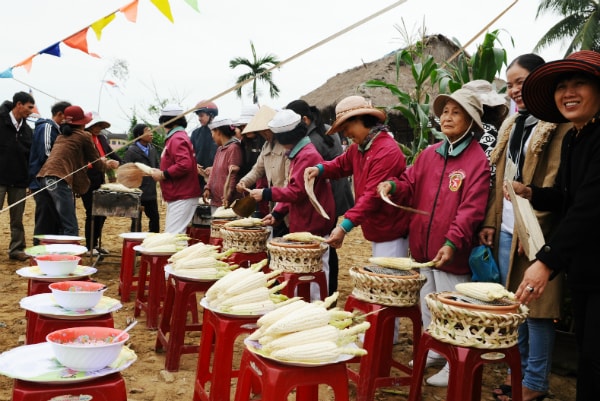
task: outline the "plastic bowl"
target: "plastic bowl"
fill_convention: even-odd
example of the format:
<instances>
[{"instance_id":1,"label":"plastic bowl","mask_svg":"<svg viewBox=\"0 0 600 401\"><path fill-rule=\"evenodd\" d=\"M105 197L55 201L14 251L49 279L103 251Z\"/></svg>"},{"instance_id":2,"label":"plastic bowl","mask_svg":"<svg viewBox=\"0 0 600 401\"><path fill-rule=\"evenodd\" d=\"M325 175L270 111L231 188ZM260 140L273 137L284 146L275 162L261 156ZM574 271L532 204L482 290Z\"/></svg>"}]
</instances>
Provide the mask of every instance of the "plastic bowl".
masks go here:
<instances>
[{"instance_id":1,"label":"plastic bowl","mask_svg":"<svg viewBox=\"0 0 600 401\"><path fill-rule=\"evenodd\" d=\"M48 284L56 303L65 309L69 310L82 311L90 309L96 306L100 301L106 289L105 285L98 283L86 281L62 281Z\"/></svg>"},{"instance_id":2,"label":"plastic bowl","mask_svg":"<svg viewBox=\"0 0 600 401\"><path fill-rule=\"evenodd\" d=\"M119 355L125 342L129 339L129 334L125 333L121 336L118 342L112 342L112 340L124 331L112 328L91 326L89 327L75 327L53 331L46 336L46 341L50 343L56 357L59 362L66 367L73 370L86 372L98 370L106 367L115 361Z\"/></svg>"},{"instance_id":3,"label":"plastic bowl","mask_svg":"<svg viewBox=\"0 0 600 401\"><path fill-rule=\"evenodd\" d=\"M36 256L35 260L41 272L49 276L64 276L74 272L82 257L75 255L49 254Z\"/></svg>"}]
</instances>

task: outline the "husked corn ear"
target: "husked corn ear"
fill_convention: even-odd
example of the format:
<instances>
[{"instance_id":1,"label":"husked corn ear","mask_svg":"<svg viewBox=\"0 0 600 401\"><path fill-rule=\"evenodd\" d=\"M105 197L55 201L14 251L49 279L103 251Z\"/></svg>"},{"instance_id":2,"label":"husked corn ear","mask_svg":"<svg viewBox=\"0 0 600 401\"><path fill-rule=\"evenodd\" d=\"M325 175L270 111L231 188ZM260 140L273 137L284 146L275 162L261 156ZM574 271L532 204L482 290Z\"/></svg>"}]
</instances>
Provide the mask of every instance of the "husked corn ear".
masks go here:
<instances>
[{"instance_id":1,"label":"husked corn ear","mask_svg":"<svg viewBox=\"0 0 600 401\"><path fill-rule=\"evenodd\" d=\"M233 220L224 224L225 227L248 227L263 226L262 219L258 218L250 217L246 217L248 218L236 219L238 220Z\"/></svg>"},{"instance_id":2,"label":"husked corn ear","mask_svg":"<svg viewBox=\"0 0 600 401\"><path fill-rule=\"evenodd\" d=\"M329 324L330 318L328 311L324 308L319 306L307 304L311 306L303 308L291 314L281 318L269 326L265 332L265 334L279 334L295 332Z\"/></svg>"},{"instance_id":3,"label":"husked corn ear","mask_svg":"<svg viewBox=\"0 0 600 401\"><path fill-rule=\"evenodd\" d=\"M282 237L284 240L298 242L314 242L312 241L324 242L325 240L326 239L320 236L314 235L309 232L293 232L295 233L290 233L286 234Z\"/></svg>"},{"instance_id":4,"label":"husked corn ear","mask_svg":"<svg viewBox=\"0 0 600 401\"><path fill-rule=\"evenodd\" d=\"M333 361L337 359L339 355L343 354L358 355L366 355L366 350L359 348L339 348L336 343L332 341L322 341L320 342L316 342L294 346L277 350L270 354L273 358L285 361L291 361L313 363L317 363Z\"/></svg>"},{"instance_id":5,"label":"husked corn ear","mask_svg":"<svg viewBox=\"0 0 600 401\"><path fill-rule=\"evenodd\" d=\"M218 306L220 308L230 307L237 304L250 303L264 301L269 299L270 293L268 287L258 287L246 292L242 292L230 297L223 295L221 299L217 298Z\"/></svg>"},{"instance_id":6,"label":"husked corn ear","mask_svg":"<svg viewBox=\"0 0 600 401\"><path fill-rule=\"evenodd\" d=\"M499 283L477 282L456 283L455 287L456 291L462 294L479 300L488 302L504 298L515 299L515 295Z\"/></svg>"},{"instance_id":7,"label":"husked corn ear","mask_svg":"<svg viewBox=\"0 0 600 401\"><path fill-rule=\"evenodd\" d=\"M250 315L260 313L264 313L272 310L275 308L275 304L270 300L262 300L262 301L233 305L229 307L223 309L224 312L233 313L231 314Z\"/></svg>"},{"instance_id":8,"label":"husked corn ear","mask_svg":"<svg viewBox=\"0 0 600 401\"><path fill-rule=\"evenodd\" d=\"M225 291L231 285L254 273L247 269L242 268L234 270L230 273L224 277L218 280L213 284L210 287L205 294L206 298L210 300L218 297L220 293Z\"/></svg>"},{"instance_id":9,"label":"husked corn ear","mask_svg":"<svg viewBox=\"0 0 600 401\"><path fill-rule=\"evenodd\" d=\"M168 252L161 249L167 249L167 247L171 247L175 249L173 252L181 250L187 246L187 241L189 238L185 234L173 233L149 233L146 237L141 243L141 247L147 250L151 250L156 251L156 248L163 247L159 248L164 252Z\"/></svg>"},{"instance_id":10,"label":"husked corn ear","mask_svg":"<svg viewBox=\"0 0 600 401\"><path fill-rule=\"evenodd\" d=\"M168 261L171 263L184 259L187 259L197 257L212 256L218 253L218 247L213 245L208 245L201 242L197 243L189 246L177 252L169 257Z\"/></svg>"},{"instance_id":11,"label":"husked corn ear","mask_svg":"<svg viewBox=\"0 0 600 401\"><path fill-rule=\"evenodd\" d=\"M203 257L191 259L186 259L182 261L172 263L173 268L177 270L193 269L208 268L223 268L228 266L228 264L209 256L210 257Z\"/></svg>"},{"instance_id":12,"label":"husked corn ear","mask_svg":"<svg viewBox=\"0 0 600 401\"><path fill-rule=\"evenodd\" d=\"M229 288L225 289L224 294L227 295L231 295L240 293L245 292L258 287L266 287L268 280L281 274L281 270L277 270L266 274L260 271L256 272L249 276L246 276L244 280L241 280L236 283L232 284Z\"/></svg>"},{"instance_id":13,"label":"husked corn ear","mask_svg":"<svg viewBox=\"0 0 600 401\"><path fill-rule=\"evenodd\" d=\"M280 319L284 317L294 313L306 307L311 304L304 301L300 298L299 298L294 301L292 300L288 303L279 307L273 311L266 314L261 317L257 320L257 325L260 327L268 327Z\"/></svg>"},{"instance_id":14,"label":"husked corn ear","mask_svg":"<svg viewBox=\"0 0 600 401\"><path fill-rule=\"evenodd\" d=\"M384 267L401 270L410 270L414 268L429 267L434 266L434 262L430 261L431 262L421 263L415 261L411 258L405 257L370 257L368 262Z\"/></svg>"},{"instance_id":15,"label":"husked corn ear","mask_svg":"<svg viewBox=\"0 0 600 401\"><path fill-rule=\"evenodd\" d=\"M269 353L277 350L294 346L312 343L320 341L331 341L337 343L340 336L340 330L330 325L325 325L309 329L274 337L268 336L264 336L259 339L259 343L263 346L262 350Z\"/></svg>"}]
</instances>

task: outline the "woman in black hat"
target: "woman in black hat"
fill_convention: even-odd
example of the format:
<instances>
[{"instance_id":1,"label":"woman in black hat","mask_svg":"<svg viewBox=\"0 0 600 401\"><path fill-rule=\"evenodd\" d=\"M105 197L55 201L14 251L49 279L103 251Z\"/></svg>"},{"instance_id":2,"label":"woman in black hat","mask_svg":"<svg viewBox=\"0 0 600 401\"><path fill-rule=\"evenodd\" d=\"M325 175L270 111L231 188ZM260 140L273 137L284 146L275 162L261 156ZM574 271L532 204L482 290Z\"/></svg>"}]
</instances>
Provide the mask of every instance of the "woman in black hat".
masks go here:
<instances>
[{"instance_id":1,"label":"woman in black hat","mask_svg":"<svg viewBox=\"0 0 600 401\"><path fill-rule=\"evenodd\" d=\"M567 272L567 284L571 290L572 304L578 353L577 401L597 399L600 389L600 345L597 340L600 321L597 314L600 307L600 271L597 267L597 249L599 241L600 211L598 204L600 193L600 54L592 51L578 51L564 59L548 63L533 71L524 82L523 91L524 102L532 114L542 120L557 123L571 121L574 127L564 137L561 154L561 162L554 186L541 188L512 182L516 193L530 200L535 210L556 211L561 219L554 233L537 253L535 262L527 269L516 293L517 298L525 304L541 296L549 281L562 272Z\"/></svg>"}]
</instances>

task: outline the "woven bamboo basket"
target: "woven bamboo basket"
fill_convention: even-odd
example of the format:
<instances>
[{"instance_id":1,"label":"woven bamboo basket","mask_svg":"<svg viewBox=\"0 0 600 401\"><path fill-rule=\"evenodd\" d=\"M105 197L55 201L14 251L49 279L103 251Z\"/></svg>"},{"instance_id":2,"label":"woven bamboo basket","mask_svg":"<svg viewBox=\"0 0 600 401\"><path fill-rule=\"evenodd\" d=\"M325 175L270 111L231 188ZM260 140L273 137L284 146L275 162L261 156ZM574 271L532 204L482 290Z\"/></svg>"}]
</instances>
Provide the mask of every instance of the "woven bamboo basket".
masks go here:
<instances>
[{"instance_id":1,"label":"woven bamboo basket","mask_svg":"<svg viewBox=\"0 0 600 401\"><path fill-rule=\"evenodd\" d=\"M351 267L349 271L353 284L352 296L367 302L390 306L403 307L413 306L419 302L419 297L420 291L426 280L425 276L411 270L398 275L377 274L358 267Z\"/></svg>"},{"instance_id":2,"label":"woven bamboo basket","mask_svg":"<svg viewBox=\"0 0 600 401\"><path fill-rule=\"evenodd\" d=\"M223 249L228 249L235 248L237 252L246 253L255 253L266 252L266 245L270 232L267 228L255 229L246 229L235 227L222 227L220 231L223 242Z\"/></svg>"},{"instance_id":3,"label":"woven bamboo basket","mask_svg":"<svg viewBox=\"0 0 600 401\"><path fill-rule=\"evenodd\" d=\"M328 245L321 243L314 247L309 247L301 245L296 247L292 245L288 244L284 246L276 245L271 241L266 245L270 256L269 267L273 270L281 270L292 273L314 273L323 269L322 256L327 250Z\"/></svg>"},{"instance_id":4,"label":"woven bamboo basket","mask_svg":"<svg viewBox=\"0 0 600 401\"><path fill-rule=\"evenodd\" d=\"M211 233L210 234L211 238L223 238L221 233L221 229L224 225L224 224L229 222L233 220L227 219L213 219L211 222L210 229Z\"/></svg>"},{"instance_id":5,"label":"woven bamboo basket","mask_svg":"<svg viewBox=\"0 0 600 401\"><path fill-rule=\"evenodd\" d=\"M424 297L431 314L431 322L428 328L429 333L437 340L459 346L486 349L500 349L512 347L517 344L519 325L524 322L529 312L526 306L520 305L516 313L495 313L488 310L479 310L472 308L464 308L442 302L438 297L439 293L430 293Z\"/></svg>"}]
</instances>

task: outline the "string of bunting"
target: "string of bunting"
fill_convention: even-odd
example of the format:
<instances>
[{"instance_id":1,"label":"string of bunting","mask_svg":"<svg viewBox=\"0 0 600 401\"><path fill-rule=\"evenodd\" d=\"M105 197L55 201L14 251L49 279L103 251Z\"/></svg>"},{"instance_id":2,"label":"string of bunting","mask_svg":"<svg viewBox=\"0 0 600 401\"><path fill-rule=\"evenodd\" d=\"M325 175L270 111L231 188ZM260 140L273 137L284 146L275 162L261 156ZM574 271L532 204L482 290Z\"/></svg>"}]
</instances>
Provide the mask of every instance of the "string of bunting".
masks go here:
<instances>
[{"instance_id":1,"label":"string of bunting","mask_svg":"<svg viewBox=\"0 0 600 401\"><path fill-rule=\"evenodd\" d=\"M46 54L57 57L61 57L61 53L60 44L79 50L93 57L101 58L100 56L88 50L87 35L90 28L94 33L99 41L103 31L116 17L117 13L122 13L128 21L136 24L137 20L138 6L139 0L135 0L130 3L97 20L91 24L71 35L26 58L26 59L8 68L0 73L0 78L14 78L13 73L13 69L19 67L25 68L27 72L31 71L34 58L42 54ZM148 0L168 19L174 24L174 19L171 10L169 0ZM198 0L183 0L195 10L199 13Z\"/></svg>"}]
</instances>

